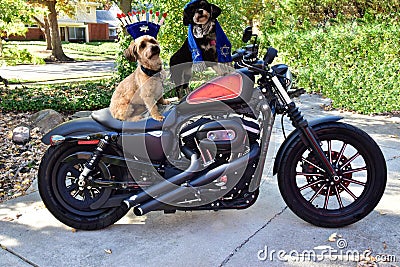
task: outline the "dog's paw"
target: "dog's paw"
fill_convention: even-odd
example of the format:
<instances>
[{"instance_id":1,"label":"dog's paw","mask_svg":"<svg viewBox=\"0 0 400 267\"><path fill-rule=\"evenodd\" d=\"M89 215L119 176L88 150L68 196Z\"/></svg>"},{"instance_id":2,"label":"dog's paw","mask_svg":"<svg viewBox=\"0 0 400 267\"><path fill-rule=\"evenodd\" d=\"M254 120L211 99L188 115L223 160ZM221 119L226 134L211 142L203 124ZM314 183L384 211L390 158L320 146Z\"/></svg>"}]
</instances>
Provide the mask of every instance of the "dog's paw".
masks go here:
<instances>
[{"instance_id":1,"label":"dog's paw","mask_svg":"<svg viewBox=\"0 0 400 267\"><path fill-rule=\"evenodd\" d=\"M160 115L151 116L154 117L152 118L158 121L163 121L164 120L164 116Z\"/></svg>"},{"instance_id":2,"label":"dog's paw","mask_svg":"<svg viewBox=\"0 0 400 267\"><path fill-rule=\"evenodd\" d=\"M162 103L164 105L169 105L171 102L169 100L165 100L165 98Z\"/></svg>"}]
</instances>

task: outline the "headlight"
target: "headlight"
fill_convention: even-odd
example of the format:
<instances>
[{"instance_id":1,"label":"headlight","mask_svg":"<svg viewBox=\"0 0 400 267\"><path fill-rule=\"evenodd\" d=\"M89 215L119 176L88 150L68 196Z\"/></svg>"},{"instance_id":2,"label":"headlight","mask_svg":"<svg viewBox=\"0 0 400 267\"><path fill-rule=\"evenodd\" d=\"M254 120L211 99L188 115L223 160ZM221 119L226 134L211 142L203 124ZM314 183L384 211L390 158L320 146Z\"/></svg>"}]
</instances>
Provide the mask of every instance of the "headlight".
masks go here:
<instances>
[{"instance_id":1,"label":"headlight","mask_svg":"<svg viewBox=\"0 0 400 267\"><path fill-rule=\"evenodd\" d=\"M273 70L277 75L283 87L288 91L290 90L292 86L293 78L291 71L290 71L288 66L284 64L279 64L271 67Z\"/></svg>"},{"instance_id":2,"label":"headlight","mask_svg":"<svg viewBox=\"0 0 400 267\"><path fill-rule=\"evenodd\" d=\"M293 77L291 72L288 68L287 71L285 75L285 85L284 85L287 91L289 91L291 89L293 81Z\"/></svg>"}]
</instances>

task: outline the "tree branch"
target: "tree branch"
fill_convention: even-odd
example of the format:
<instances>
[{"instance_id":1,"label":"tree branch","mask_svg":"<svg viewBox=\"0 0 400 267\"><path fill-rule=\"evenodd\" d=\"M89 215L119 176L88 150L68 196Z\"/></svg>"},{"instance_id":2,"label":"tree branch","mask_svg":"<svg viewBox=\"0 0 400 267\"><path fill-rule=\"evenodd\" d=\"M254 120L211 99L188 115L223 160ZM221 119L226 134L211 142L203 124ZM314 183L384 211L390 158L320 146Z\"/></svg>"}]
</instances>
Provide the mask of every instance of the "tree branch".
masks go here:
<instances>
[{"instance_id":1,"label":"tree branch","mask_svg":"<svg viewBox=\"0 0 400 267\"><path fill-rule=\"evenodd\" d=\"M45 26L44 22L40 21L40 19L35 16L33 16L33 19L38 23L41 28L45 28Z\"/></svg>"}]
</instances>

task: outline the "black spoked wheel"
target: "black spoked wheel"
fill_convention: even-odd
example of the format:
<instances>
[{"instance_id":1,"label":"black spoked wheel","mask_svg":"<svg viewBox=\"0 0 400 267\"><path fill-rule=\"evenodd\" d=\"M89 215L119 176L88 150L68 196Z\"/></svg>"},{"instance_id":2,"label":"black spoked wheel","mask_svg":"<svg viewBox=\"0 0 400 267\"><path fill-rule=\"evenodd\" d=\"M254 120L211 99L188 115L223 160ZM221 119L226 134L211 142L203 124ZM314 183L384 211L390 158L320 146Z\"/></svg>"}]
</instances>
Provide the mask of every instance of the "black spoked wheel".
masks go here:
<instances>
[{"instance_id":1,"label":"black spoked wheel","mask_svg":"<svg viewBox=\"0 0 400 267\"><path fill-rule=\"evenodd\" d=\"M92 152L95 147L85 146L73 146L69 144L63 144L58 146L49 148L42 160L39 170L38 180L39 190L42 200L50 212L59 220L63 223L76 229L91 230L102 229L114 223L124 216L128 210L122 207L109 208L103 209L90 209L92 204L107 201L110 197L114 193L112 189L105 187L96 187L87 182L83 187L78 184L79 177L86 163L86 159L75 157L65 160L67 158L77 152ZM106 166L101 160L94 170L90 174L90 179L95 180L110 180L117 176L122 177L123 173L121 169L111 166Z\"/></svg>"},{"instance_id":2,"label":"black spoked wheel","mask_svg":"<svg viewBox=\"0 0 400 267\"><path fill-rule=\"evenodd\" d=\"M78 182L80 174L83 170L86 160L82 159L73 159L72 161L63 163L60 164L60 168L55 172L56 178L56 183L53 183L53 189L61 204L69 211L86 216L90 214L93 215L100 214L102 210L96 210L94 211L90 209L90 205L97 202L110 197L112 190L109 188L93 187L89 184L82 187L78 185ZM110 180L110 173L107 167L103 162L99 162L89 178L96 179Z\"/></svg>"},{"instance_id":3,"label":"black spoked wheel","mask_svg":"<svg viewBox=\"0 0 400 267\"><path fill-rule=\"evenodd\" d=\"M353 126L341 123L330 123L315 127L315 132L329 161L334 167L337 173L337 177L329 177L314 153L309 151L299 137L295 139L285 155L278 173L279 187L282 195L289 208L297 215L306 221L318 226L329 227L342 227L353 223L365 217L375 208L382 196L386 185L386 166L384 158L380 149L373 139L364 132Z\"/></svg>"}]
</instances>

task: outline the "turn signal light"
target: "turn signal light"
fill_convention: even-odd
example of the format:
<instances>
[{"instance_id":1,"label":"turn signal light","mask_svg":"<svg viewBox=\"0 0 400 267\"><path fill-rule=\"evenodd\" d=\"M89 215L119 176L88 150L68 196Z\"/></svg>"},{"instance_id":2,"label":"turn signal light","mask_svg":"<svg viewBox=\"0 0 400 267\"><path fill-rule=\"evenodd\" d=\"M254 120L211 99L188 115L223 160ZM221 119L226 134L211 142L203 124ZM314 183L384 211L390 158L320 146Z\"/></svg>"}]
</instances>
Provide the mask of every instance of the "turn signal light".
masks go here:
<instances>
[{"instance_id":1,"label":"turn signal light","mask_svg":"<svg viewBox=\"0 0 400 267\"><path fill-rule=\"evenodd\" d=\"M60 135L54 135L50 137L50 144L51 146L55 146L60 144L64 142L65 141L65 137L64 137Z\"/></svg>"}]
</instances>

